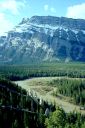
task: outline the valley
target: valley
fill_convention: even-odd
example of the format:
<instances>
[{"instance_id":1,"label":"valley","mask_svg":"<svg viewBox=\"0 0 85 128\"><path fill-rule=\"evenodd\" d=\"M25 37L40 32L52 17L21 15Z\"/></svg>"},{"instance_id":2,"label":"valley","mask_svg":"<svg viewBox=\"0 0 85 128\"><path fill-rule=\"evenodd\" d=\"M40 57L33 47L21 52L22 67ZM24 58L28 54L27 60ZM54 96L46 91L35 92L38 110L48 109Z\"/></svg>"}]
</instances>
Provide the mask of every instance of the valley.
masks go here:
<instances>
[{"instance_id":1,"label":"valley","mask_svg":"<svg viewBox=\"0 0 85 128\"><path fill-rule=\"evenodd\" d=\"M85 114L85 110L80 110L80 108L81 104L80 106L69 102L68 100L69 99L60 95L56 96L53 96L53 94L56 90L56 86L57 85L53 84L53 80L62 79L73 79L75 82L75 79L78 80L82 78L75 78L59 77L38 77L40 78L35 78L24 80L14 82L19 85L21 87L25 89L29 92L30 91L33 95L34 96L40 97L42 99L49 102L50 103L56 104L56 106L59 106L63 108L66 112L70 112L75 111L79 112L83 114ZM82 80L84 80L83 78Z\"/></svg>"},{"instance_id":2,"label":"valley","mask_svg":"<svg viewBox=\"0 0 85 128\"><path fill-rule=\"evenodd\" d=\"M74 128L83 128L85 121L85 109L84 111L85 103L85 63L76 62L66 63L47 62L43 63L35 63L23 65L0 65L0 116L0 120L2 120L1 124L0 125L2 128L6 128L7 125L10 128L22 128L42 128L40 127L45 128L48 124L45 123L55 118L59 119L60 122L63 120L61 119L65 120L65 124L63 125L62 124L62 128L67 128L63 126L70 125L69 126L69 127ZM49 108L52 113L50 114L53 114L47 117L45 114L47 108ZM59 122L59 128L61 125L61 123L60 124ZM54 123L53 121L52 126ZM7 120L9 119L10 121Z\"/></svg>"},{"instance_id":3,"label":"valley","mask_svg":"<svg viewBox=\"0 0 85 128\"><path fill-rule=\"evenodd\" d=\"M34 0L0 0L0 128L85 128L85 0L58 1L58 0L51 1L47 0L38 1Z\"/></svg>"}]
</instances>

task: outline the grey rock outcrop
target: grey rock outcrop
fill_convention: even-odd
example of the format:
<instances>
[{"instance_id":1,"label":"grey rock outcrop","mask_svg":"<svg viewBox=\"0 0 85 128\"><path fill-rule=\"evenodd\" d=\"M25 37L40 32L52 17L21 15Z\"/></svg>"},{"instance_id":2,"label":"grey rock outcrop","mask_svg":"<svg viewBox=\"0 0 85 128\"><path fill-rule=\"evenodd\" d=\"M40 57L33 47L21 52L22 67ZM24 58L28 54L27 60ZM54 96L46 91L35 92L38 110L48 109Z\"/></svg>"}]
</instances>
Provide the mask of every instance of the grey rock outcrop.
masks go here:
<instances>
[{"instance_id":1,"label":"grey rock outcrop","mask_svg":"<svg viewBox=\"0 0 85 128\"><path fill-rule=\"evenodd\" d=\"M0 39L0 63L23 63L45 61L66 61L64 62L73 61L84 61L85 63L85 20L79 19L74 19L62 17L42 16L33 16L32 18L28 19L23 19L13 30L8 32L7 35L8 36L1 36Z\"/></svg>"}]
</instances>

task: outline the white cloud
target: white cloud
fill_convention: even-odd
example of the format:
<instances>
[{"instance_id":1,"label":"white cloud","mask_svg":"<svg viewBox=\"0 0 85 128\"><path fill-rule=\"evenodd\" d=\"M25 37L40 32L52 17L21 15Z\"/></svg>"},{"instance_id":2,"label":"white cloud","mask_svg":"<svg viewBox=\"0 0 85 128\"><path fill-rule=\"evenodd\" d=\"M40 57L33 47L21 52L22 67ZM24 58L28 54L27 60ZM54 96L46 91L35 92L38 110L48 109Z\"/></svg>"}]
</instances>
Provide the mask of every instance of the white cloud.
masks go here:
<instances>
[{"instance_id":1,"label":"white cloud","mask_svg":"<svg viewBox=\"0 0 85 128\"><path fill-rule=\"evenodd\" d=\"M52 13L56 13L56 9L52 7L51 6L50 10Z\"/></svg>"},{"instance_id":2,"label":"white cloud","mask_svg":"<svg viewBox=\"0 0 85 128\"><path fill-rule=\"evenodd\" d=\"M48 5L44 5L44 10L47 11L48 11Z\"/></svg>"},{"instance_id":3,"label":"white cloud","mask_svg":"<svg viewBox=\"0 0 85 128\"><path fill-rule=\"evenodd\" d=\"M85 3L81 3L83 4L75 5L71 6L67 8L67 12L66 17L73 18L78 18L85 19Z\"/></svg>"},{"instance_id":4,"label":"white cloud","mask_svg":"<svg viewBox=\"0 0 85 128\"><path fill-rule=\"evenodd\" d=\"M14 23L15 21L12 23L10 19L8 18L13 15L17 15L20 14L21 10L25 8L25 4L26 6L27 4L26 0L1 0L3 1L0 0L0 35L3 35L4 32L8 32L10 30L14 27Z\"/></svg>"},{"instance_id":5,"label":"white cloud","mask_svg":"<svg viewBox=\"0 0 85 128\"><path fill-rule=\"evenodd\" d=\"M0 13L0 35L3 35L3 33L8 31L12 29L13 28L13 24L8 20L6 18L4 14L5 13Z\"/></svg>"},{"instance_id":6,"label":"white cloud","mask_svg":"<svg viewBox=\"0 0 85 128\"><path fill-rule=\"evenodd\" d=\"M51 12L52 13L56 13L56 9L52 7L47 6L49 5L44 5L44 10L47 11Z\"/></svg>"},{"instance_id":7,"label":"white cloud","mask_svg":"<svg viewBox=\"0 0 85 128\"><path fill-rule=\"evenodd\" d=\"M19 9L20 9L24 7L25 7L26 1L24 0L20 2L19 0L5 0L2 2L0 2L0 10L1 8L4 12L4 10L9 10L12 14L17 15L15 14L19 14Z\"/></svg>"}]
</instances>

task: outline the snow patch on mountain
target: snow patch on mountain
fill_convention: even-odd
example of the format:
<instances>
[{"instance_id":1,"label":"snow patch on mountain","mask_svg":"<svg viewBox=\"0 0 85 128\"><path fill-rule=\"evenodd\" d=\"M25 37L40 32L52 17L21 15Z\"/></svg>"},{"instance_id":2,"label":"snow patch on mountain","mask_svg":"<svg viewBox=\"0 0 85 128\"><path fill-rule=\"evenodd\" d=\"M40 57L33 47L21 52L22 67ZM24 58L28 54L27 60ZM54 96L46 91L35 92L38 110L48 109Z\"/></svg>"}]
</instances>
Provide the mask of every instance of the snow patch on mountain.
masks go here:
<instances>
[{"instance_id":1,"label":"snow patch on mountain","mask_svg":"<svg viewBox=\"0 0 85 128\"><path fill-rule=\"evenodd\" d=\"M67 62L71 60L77 60L77 61L81 60L85 60L85 21L79 20L78 21L73 19L53 17L48 16L43 18L44 17L36 17L36 16L30 19L24 19L13 29L1 37L0 38L0 53L1 57L0 61L3 57L3 60L7 59L7 61L10 61L10 59L16 61L22 61L22 60L26 62L29 61L30 63L30 60L33 61L37 59L37 61L42 60L55 60L59 61L62 59L66 61L64 62Z\"/></svg>"}]
</instances>

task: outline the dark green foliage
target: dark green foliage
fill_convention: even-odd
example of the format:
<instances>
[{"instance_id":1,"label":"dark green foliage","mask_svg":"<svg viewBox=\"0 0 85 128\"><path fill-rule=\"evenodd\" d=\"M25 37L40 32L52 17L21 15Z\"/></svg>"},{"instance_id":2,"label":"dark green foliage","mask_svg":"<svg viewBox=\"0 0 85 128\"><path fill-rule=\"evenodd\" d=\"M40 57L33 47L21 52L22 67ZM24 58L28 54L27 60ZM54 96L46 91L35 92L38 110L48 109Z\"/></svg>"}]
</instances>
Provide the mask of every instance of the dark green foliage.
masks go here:
<instances>
[{"instance_id":1,"label":"dark green foliage","mask_svg":"<svg viewBox=\"0 0 85 128\"><path fill-rule=\"evenodd\" d=\"M49 119L47 118L45 123L47 127L48 128L64 128L66 121L66 115L63 109L59 108L57 108L57 110L50 115Z\"/></svg>"},{"instance_id":2,"label":"dark green foliage","mask_svg":"<svg viewBox=\"0 0 85 128\"><path fill-rule=\"evenodd\" d=\"M6 77L7 79L14 80L19 80L35 77L43 77L48 76L46 77L51 76L66 76L74 78L74 77L79 78L85 78L85 64L83 63L63 63L65 64L59 63L53 63L49 62L51 63L34 64L28 65L16 65L0 66L0 76L2 77Z\"/></svg>"},{"instance_id":3,"label":"dark green foliage","mask_svg":"<svg viewBox=\"0 0 85 128\"><path fill-rule=\"evenodd\" d=\"M44 128L45 127L44 122L45 124L45 117L43 109L41 107L39 114L39 124L40 128Z\"/></svg>"},{"instance_id":4,"label":"dark green foliage","mask_svg":"<svg viewBox=\"0 0 85 128\"><path fill-rule=\"evenodd\" d=\"M45 123L46 127L47 128L84 128L85 124L85 116L82 115L78 113L73 112L68 114L64 112L65 111L61 108L57 108L55 112L51 113L50 117L46 119Z\"/></svg>"},{"instance_id":5,"label":"dark green foliage","mask_svg":"<svg viewBox=\"0 0 85 128\"><path fill-rule=\"evenodd\" d=\"M71 97L71 99L74 103L82 105L85 105L85 80L82 80L78 79L80 80L72 79L68 79L64 78L66 79L60 79L54 80L54 82L57 88L57 92L61 94L62 95L69 97Z\"/></svg>"},{"instance_id":6,"label":"dark green foliage","mask_svg":"<svg viewBox=\"0 0 85 128\"><path fill-rule=\"evenodd\" d=\"M85 80L73 80L67 79L69 80L63 79L59 86L57 86L58 88L59 93L64 95L65 96L71 97L74 101L76 104L85 105Z\"/></svg>"},{"instance_id":7,"label":"dark green foliage","mask_svg":"<svg viewBox=\"0 0 85 128\"><path fill-rule=\"evenodd\" d=\"M85 78L85 64L81 63L73 63L63 64L63 65L60 63L46 63L42 64L25 65L19 66L21 65L5 66L0 66L0 128L44 128L45 126L44 124L46 116L44 115L46 108L51 108L52 111L56 110L55 109L55 105L54 107L51 103L50 107L49 104L47 102L43 102L43 104L41 105L39 105L39 99L37 99L37 103L35 98L28 95L26 91L17 85L16 85L9 81L10 80L19 80L29 78L35 77L50 76L68 76L66 77L70 79L59 79L53 81L53 83L50 83L50 86L54 83L57 89L57 93L71 98L72 102L85 106L85 81L84 79L82 80L71 79L69 77L73 78ZM52 113L50 117L46 119L46 127L49 128L84 128L85 126L85 121L84 123L85 117L77 113L72 113L66 114L63 109L59 108L57 108L57 110L53 113ZM4 79L5 78L10 79L8 80ZM3 106L5 105L6 107ZM27 112L30 111L32 112Z\"/></svg>"},{"instance_id":8,"label":"dark green foliage","mask_svg":"<svg viewBox=\"0 0 85 128\"><path fill-rule=\"evenodd\" d=\"M44 123L45 119L44 113L47 106L51 107L50 106L49 104L44 101L43 100L43 104L40 105L39 103L39 99L35 98L34 97L29 95L26 91L27 90L22 89L22 88L17 86L16 84L12 83L9 81L5 79L0 79L0 128L40 128L40 126L44 127Z\"/></svg>"}]
</instances>

